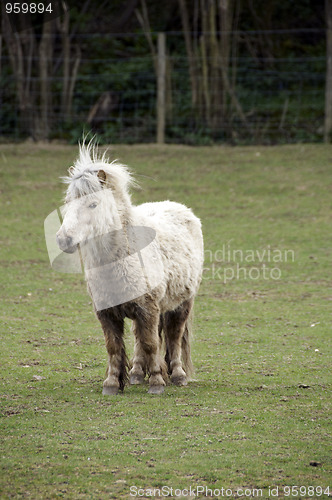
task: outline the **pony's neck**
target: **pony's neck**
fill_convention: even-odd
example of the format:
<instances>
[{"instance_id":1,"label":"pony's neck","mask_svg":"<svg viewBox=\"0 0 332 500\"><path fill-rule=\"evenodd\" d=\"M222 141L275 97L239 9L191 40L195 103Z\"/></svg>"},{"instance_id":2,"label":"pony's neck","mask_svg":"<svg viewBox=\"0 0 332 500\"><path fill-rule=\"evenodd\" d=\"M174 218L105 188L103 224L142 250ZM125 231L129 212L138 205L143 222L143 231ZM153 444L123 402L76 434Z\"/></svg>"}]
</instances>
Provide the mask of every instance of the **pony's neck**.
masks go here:
<instances>
[{"instance_id":1,"label":"pony's neck","mask_svg":"<svg viewBox=\"0 0 332 500\"><path fill-rule=\"evenodd\" d=\"M123 228L129 225L132 225L134 220L134 208L131 202L129 195L126 193L121 193L121 197L117 192L116 201L116 205L120 224Z\"/></svg>"},{"instance_id":2,"label":"pony's neck","mask_svg":"<svg viewBox=\"0 0 332 500\"><path fill-rule=\"evenodd\" d=\"M121 229L111 230L107 233L93 238L80 247L85 269L99 268L115 262L118 262L120 266L122 261L128 256L129 249L125 227Z\"/></svg>"}]
</instances>

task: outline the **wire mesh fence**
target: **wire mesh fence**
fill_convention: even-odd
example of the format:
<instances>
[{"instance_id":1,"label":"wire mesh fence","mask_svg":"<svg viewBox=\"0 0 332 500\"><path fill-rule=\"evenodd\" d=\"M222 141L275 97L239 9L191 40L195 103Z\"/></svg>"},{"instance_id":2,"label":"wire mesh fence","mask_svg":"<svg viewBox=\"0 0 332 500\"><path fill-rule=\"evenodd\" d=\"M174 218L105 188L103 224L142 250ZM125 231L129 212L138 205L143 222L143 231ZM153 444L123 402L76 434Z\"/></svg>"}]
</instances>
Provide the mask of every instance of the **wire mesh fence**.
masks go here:
<instances>
[{"instance_id":1,"label":"wire mesh fence","mask_svg":"<svg viewBox=\"0 0 332 500\"><path fill-rule=\"evenodd\" d=\"M190 58L186 52L183 32L166 33L167 52L165 91L165 142L196 144L209 144L213 142L252 143L271 143L307 141L321 141L323 136L325 74L326 64L324 50L313 50L308 54L297 48L293 39L314 36L324 38L323 30L305 30L294 33L279 31L267 32L272 46L263 54L257 42L264 32L231 32L232 49L226 66L209 51L200 51L202 35L209 41L210 33L191 34L193 41L197 40L197 49L194 54L196 91L193 87ZM52 59L47 78L48 97L47 116L49 139L63 139L75 142L82 134L82 130L93 130L103 142L154 142L156 138L157 116L157 51L156 34L151 34L152 48L145 34L108 35L92 34L73 36L70 41L69 69L77 67L77 71L64 75L63 50L60 39L55 39L52 48ZM1 59L0 102L0 137L18 139L34 134L24 122L25 113L34 115L37 121L43 112L43 100L41 94L40 65L38 54L24 64L32 66L29 75L29 105L24 109L17 96L18 83L6 47L2 47ZM63 92L65 75L71 88L70 102L63 106ZM293 47L286 47L291 35ZM193 100L194 89L197 95Z\"/></svg>"}]
</instances>

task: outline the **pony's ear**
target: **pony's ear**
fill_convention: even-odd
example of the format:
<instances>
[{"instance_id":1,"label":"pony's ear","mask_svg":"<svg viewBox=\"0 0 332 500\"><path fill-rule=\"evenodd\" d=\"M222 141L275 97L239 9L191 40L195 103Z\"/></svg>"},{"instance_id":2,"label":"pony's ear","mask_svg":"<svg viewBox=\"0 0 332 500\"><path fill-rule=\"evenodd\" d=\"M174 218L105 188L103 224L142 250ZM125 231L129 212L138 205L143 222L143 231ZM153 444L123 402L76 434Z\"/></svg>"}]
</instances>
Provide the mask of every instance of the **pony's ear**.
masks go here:
<instances>
[{"instance_id":1,"label":"pony's ear","mask_svg":"<svg viewBox=\"0 0 332 500\"><path fill-rule=\"evenodd\" d=\"M104 170L100 170L97 172L97 176L102 186L104 186L106 183L106 174Z\"/></svg>"}]
</instances>

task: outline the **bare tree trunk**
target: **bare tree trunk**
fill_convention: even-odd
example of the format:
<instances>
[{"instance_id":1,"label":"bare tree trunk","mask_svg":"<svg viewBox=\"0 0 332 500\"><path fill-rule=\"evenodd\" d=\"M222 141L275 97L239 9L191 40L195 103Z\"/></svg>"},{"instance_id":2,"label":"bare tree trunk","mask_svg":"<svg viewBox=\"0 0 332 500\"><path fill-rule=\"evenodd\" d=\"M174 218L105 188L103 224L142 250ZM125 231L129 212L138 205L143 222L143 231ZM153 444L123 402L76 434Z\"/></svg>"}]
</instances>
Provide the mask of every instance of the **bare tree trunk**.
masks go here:
<instances>
[{"instance_id":1,"label":"bare tree trunk","mask_svg":"<svg viewBox=\"0 0 332 500\"><path fill-rule=\"evenodd\" d=\"M167 52L166 55L166 114L167 120L170 124L172 121L173 109L172 88L172 64L171 59L167 56Z\"/></svg>"},{"instance_id":2,"label":"bare tree trunk","mask_svg":"<svg viewBox=\"0 0 332 500\"><path fill-rule=\"evenodd\" d=\"M230 112L232 108L244 124L248 128L247 120L235 91L236 73L236 61L232 61L232 73L230 69L231 53L236 57L236 43L231 44L233 23L238 22L240 5L238 0L197 0L194 5L194 17L196 16L196 6L200 7L201 30L202 34L199 39L199 45L196 51L197 61L192 47L195 43L195 35L191 37L188 13L185 0L179 0L184 35L186 44L192 95L195 95L195 103L197 104L198 118L203 119L216 133L222 129L227 130L230 124Z\"/></svg>"},{"instance_id":3,"label":"bare tree trunk","mask_svg":"<svg viewBox=\"0 0 332 500\"><path fill-rule=\"evenodd\" d=\"M220 30L220 63L222 67L221 69L222 73L226 72L228 74L229 70L230 54L230 43L231 37L232 21L234 6L233 0L219 0L219 8ZM222 100L224 112L226 111L227 103L227 91L225 87L222 90Z\"/></svg>"},{"instance_id":4,"label":"bare tree trunk","mask_svg":"<svg viewBox=\"0 0 332 500\"><path fill-rule=\"evenodd\" d=\"M75 62L74 62L71 74L70 83L68 91L67 107L66 110L67 116L71 116L72 110L72 106L74 90L76 82L78 71L81 60L81 51L80 47L76 44L76 55Z\"/></svg>"},{"instance_id":5,"label":"bare tree trunk","mask_svg":"<svg viewBox=\"0 0 332 500\"><path fill-rule=\"evenodd\" d=\"M156 77L158 76L158 71L157 52L151 36L151 29L149 19L148 12L145 0L141 0L142 13L137 8L135 11L138 20L143 30L148 42L152 56Z\"/></svg>"},{"instance_id":6,"label":"bare tree trunk","mask_svg":"<svg viewBox=\"0 0 332 500\"><path fill-rule=\"evenodd\" d=\"M69 27L69 10L65 3L64 6L64 11L62 24L59 19L59 26L61 33L62 46L63 68L63 82L62 86L61 107L61 119L67 119L68 108L70 107L70 103L68 102L68 98L70 83L70 50Z\"/></svg>"},{"instance_id":7,"label":"bare tree trunk","mask_svg":"<svg viewBox=\"0 0 332 500\"><path fill-rule=\"evenodd\" d=\"M188 61L191 87L192 107L195 108L197 104L197 91L196 68L196 63L192 43L190 32L191 32L190 28L188 12L185 0L179 0L179 3L184 34Z\"/></svg>"},{"instance_id":8,"label":"bare tree trunk","mask_svg":"<svg viewBox=\"0 0 332 500\"><path fill-rule=\"evenodd\" d=\"M52 38L54 21L50 21L43 24L42 38L39 47L39 70L40 92L40 110L38 123L36 125L35 138L39 140L45 140L48 138L50 130L51 110L51 77L50 72L52 67L53 51L53 42Z\"/></svg>"},{"instance_id":9,"label":"bare tree trunk","mask_svg":"<svg viewBox=\"0 0 332 500\"><path fill-rule=\"evenodd\" d=\"M205 119L209 125L211 121L211 106L210 99L209 84L208 67L206 49L205 36L203 33L200 38L201 54L201 74L202 72L201 78L202 86L203 104L203 108L205 111Z\"/></svg>"},{"instance_id":10,"label":"bare tree trunk","mask_svg":"<svg viewBox=\"0 0 332 500\"><path fill-rule=\"evenodd\" d=\"M243 124L250 133L252 133L252 130L248 122L244 113L241 105L237 97L235 92L230 83L228 75L224 68L222 68L222 74L225 87L225 88L229 95L233 106L238 116L242 122Z\"/></svg>"},{"instance_id":11,"label":"bare tree trunk","mask_svg":"<svg viewBox=\"0 0 332 500\"><path fill-rule=\"evenodd\" d=\"M327 28L326 31L326 42L327 64L326 75L325 98L325 112L324 135L324 142L329 143L332 141L332 0L325 0L325 8Z\"/></svg>"},{"instance_id":12,"label":"bare tree trunk","mask_svg":"<svg viewBox=\"0 0 332 500\"><path fill-rule=\"evenodd\" d=\"M15 78L18 107L20 114L20 129L23 134L29 134L36 140L44 140L48 138L51 129L53 114L55 107L52 102L52 95L51 78L55 71L54 58L54 36L56 29L62 34L63 57L60 61L58 69L63 65L63 85L61 101L56 103L62 116L70 116L71 110L73 93L81 57L79 46L76 47L76 58L71 66L71 40L69 34L69 12L65 3L58 0L53 0L52 5L58 12L57 20L49 20L45 18L42 28L42 33L40 42L32 26L33 19L27 14L17 14L18 26L22 27L22 31L14 32L11 26L5 8L5 3L2 3L2 32L8 51L12 70ZM91 0L86 0L85 5L86 7ZM63 19L62 23L60 15Z\"/></svg>"},{"instance_id":13,"label":"bare tree trunk","mask_svg":"<svg viewBox=\"0 0 332 500\"><path fill-rule=\"evenodd\" d=\"M16 96L18 104L20 127L21 132L33 135L34 119L36 115L32 76L33 60L35 56L36 47L34 34L30 24L23 13L24 19L19 19L26 29L21 33L14 33L10 24L8 16L5 9L5 2L2 5L2 34L7 46L10 62L15 79L16 89Z\"/></svg>"},{"instance_id":14,"label":"bare tree trunk","mask_svg":"<svg viewBox=\"0 0 332 500\"><path fill-rule=\"evenodd\" d=\"M158 35L157 50L152 38L149 17L147 7L145 0L141 0L141 13L137 8L135 12L138 20L143 30L149 45L152 57L157 83L157 114L158 115L160 92L160 63L160 53L159 49L160 33ZM166 49L166 45L165 47L164 62L161 64L165 64L165 68L161 71L166 74L163 76L164 82L164 90L163 90L165 102L164 103L164 117L163 119L165 128L166 118L171 119L172 113L172 95L171 62L167 56ZM164 133L158 132L162 128L157 124L157 138L157 142L163 142L162 136L164 136ZM159 118L157 117L157 123Z\"/></svg>"},{"instance_id":15,"label":"bare tree trunk","mask_svg":"<svg viewBox=\"0 0 332 500\"><path fill-rule=\"evenodd\" d=\"M208 125L211 126L211 99L210 76L210 66L208 60L208 45L205 33L209 32L207 14L204 3L204 0L201 0L200 3L201 10L202 34L200 38L200 55L201 67L200 65L201 74L197 76L201 82L200 91L203 97L198 99L203 103L202 108L200 112L201 117L204 117Z\"/></svg>"},{"instance_id":16,"label":"bare tree trunk","mask_svg":"<svg viewBox=\"0 0 332 500\"><path fill-rule=\"evenodd\" d=\"M221 78L220 65L222 63L222 59L220 56L220 49L217 37L217 25L216 27L217 16L215 0L208 1L209 7L208 17L209 21L209 37L210 59L210 77L211 101L212 105L211 110L211 126L215 131L221 128L222 125L225 120L226 103L223 98L223 82Z\"/></svg>"},{"instance_id":17,"label":"bare tree trunk","mask_svg":"<svg viewBox=\"0 0 332 500\"><path fill-rule=\"evenodd\" d=\"M233 34L231 48L231 60L232 60L231 64L232 72L232 86L234 90L236 85L237 67L237 56L238 44L239 38L237 33L240 15L240 9L241 5L239 0L235 0L235 10L233 20Z\"/></svg>"},{"instance_id":18,"label":"bare tree trunk","mask_svg":"<svg viewBox=\"0 0 332 500\"><path fill-rule=\"evenodd\" d=\"M74 89L77 77L78 70L81 60L81 51L78 45L74 46L76 54L74 61L72 64L73 52L72 42L74 27L72 33L69 32L70 18L70 12L66 3L62 1L63 14L62 18L58 17L57 20L57 26L58 30L61 34L62 50L62 65L63 69L62 82L62 89L60 111L60 120L69 120L72 112L72 105ZM82 10L85 10L90 2L90 0L86 0Z\"/></svg>"},{"instance_id":19,"label":"bare tree trunk","mask_svg":"<svg viewBox=\"0 0 332 500\"><path fill-rule=\"evenodd\" d=\"M166 115L165 110L166 104L166 100L165 96L166 92L166 40L165 33L158 33L158 65L157 88L157 144L164 144L165 140L165 119Z\"/></svg>"}]
</instances>

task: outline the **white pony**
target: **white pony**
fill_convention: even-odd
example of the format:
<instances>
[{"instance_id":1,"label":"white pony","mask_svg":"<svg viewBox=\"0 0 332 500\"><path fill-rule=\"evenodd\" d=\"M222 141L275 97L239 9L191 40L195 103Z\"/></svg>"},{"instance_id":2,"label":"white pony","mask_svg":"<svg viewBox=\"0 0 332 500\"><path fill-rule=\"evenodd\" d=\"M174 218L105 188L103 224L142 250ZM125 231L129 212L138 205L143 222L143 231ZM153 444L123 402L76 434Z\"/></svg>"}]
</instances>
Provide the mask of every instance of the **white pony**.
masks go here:
<instances>
[{"instance_id":1,"label":"white pony","mask_svg":"<svg viewBox=\"0 0 332 500\"><path fill-rule=\"evenodd\" d=\"M186 385L192 369L190 347L191 311L201 281L203 261L203 240L200 220L184 205L169 201L150 203L134 206L131 202L129 189L133 182L132 176L126 167L116 162L109 163L105 155L99 157L96 146L91 142L80 146L79 157L64 180L68 185L62 225L57 234L57 242L60 249L67 253L79 252L84 265L88 289L93 301L95 310L104 332L109 359L107 377L103 384L103 393L109 395L123 390L128 377L128 365L123 337L125 316L133 320L135 344L132 366L129 373L131 384L142 384L147 373L149 377L149 393L162 394L168 375L176 385ZM164 360L161 355L162 331L165 339L166 353Z\"/></svg>"}]
</instances>

